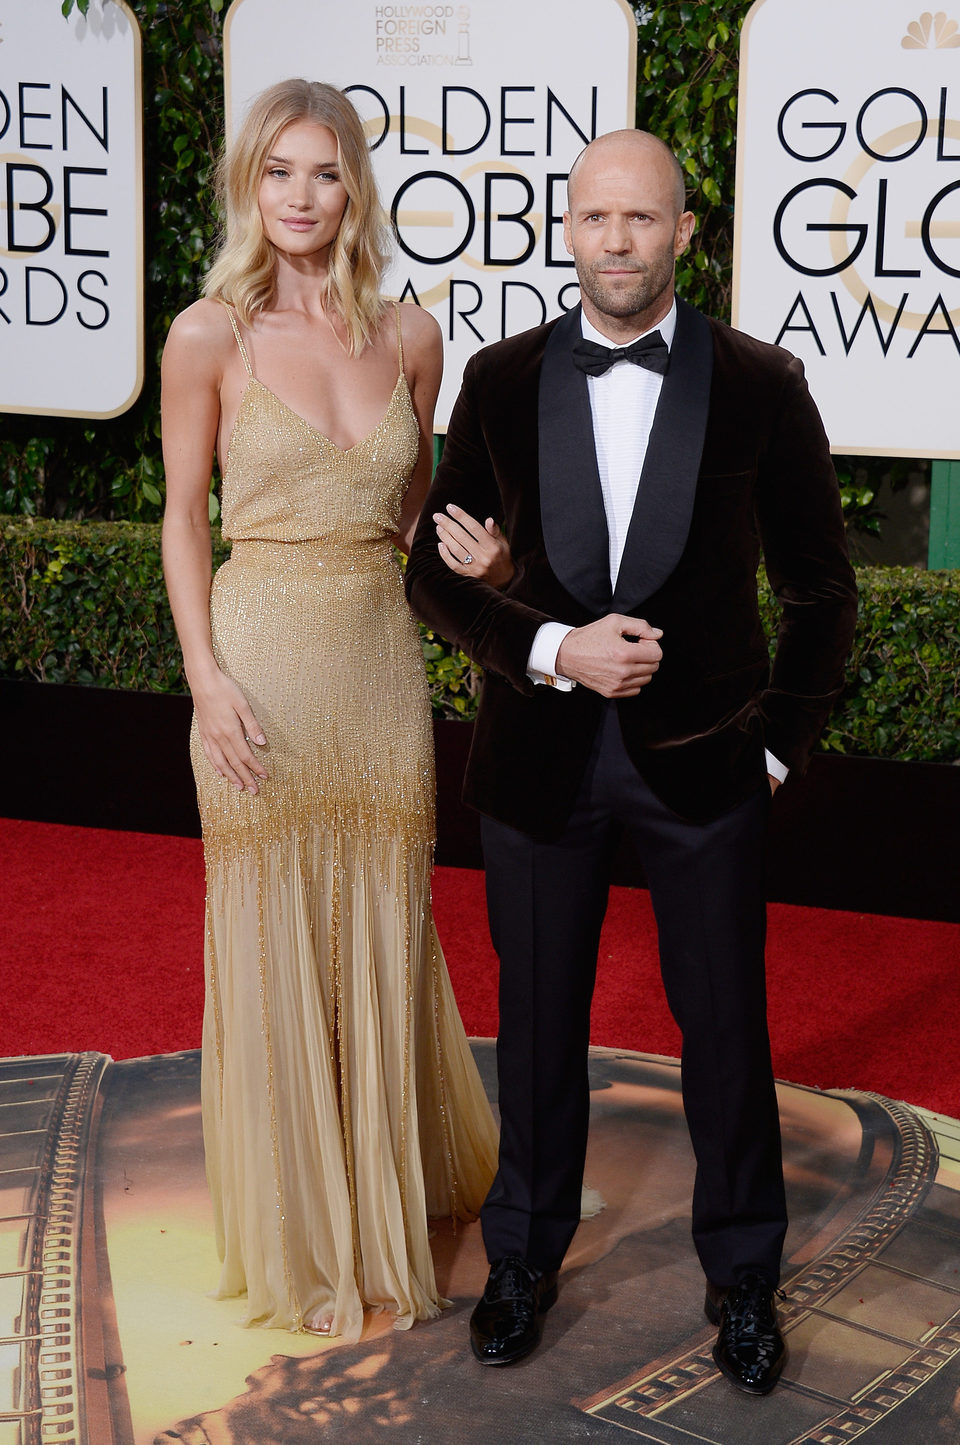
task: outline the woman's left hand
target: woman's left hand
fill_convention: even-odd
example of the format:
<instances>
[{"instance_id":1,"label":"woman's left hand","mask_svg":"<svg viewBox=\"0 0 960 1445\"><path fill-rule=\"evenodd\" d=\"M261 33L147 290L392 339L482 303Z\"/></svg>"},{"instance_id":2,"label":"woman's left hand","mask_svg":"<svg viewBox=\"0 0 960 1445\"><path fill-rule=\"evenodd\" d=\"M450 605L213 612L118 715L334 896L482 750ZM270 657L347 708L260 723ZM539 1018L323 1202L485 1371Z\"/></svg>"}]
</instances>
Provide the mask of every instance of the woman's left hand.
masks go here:
<instances>
[{"instance_id":1,"label":"woman's left hand","mask_svg":"<svg viewBox=\"0 0 960 1445\"><path fill-rule=\"evenodd\" d=\"M493 518L489 518L482 524L454 503L448 503L445 513L433 513L437 531L439 552L447 566L459 574L480 580L495 588L507 586L515 571L508 542Z\"/></svg>"}]
</instances>

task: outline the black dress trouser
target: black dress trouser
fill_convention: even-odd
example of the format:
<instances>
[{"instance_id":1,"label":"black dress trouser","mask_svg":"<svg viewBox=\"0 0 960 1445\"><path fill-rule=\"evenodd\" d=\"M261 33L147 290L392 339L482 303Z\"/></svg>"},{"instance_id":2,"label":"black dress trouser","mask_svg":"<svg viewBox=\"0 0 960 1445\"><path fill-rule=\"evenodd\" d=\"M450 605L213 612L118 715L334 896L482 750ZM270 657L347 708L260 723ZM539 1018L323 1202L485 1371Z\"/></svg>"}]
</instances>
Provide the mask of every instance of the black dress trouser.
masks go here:
<instances>
[{"instance_id":1,"label":"black dress trouser","mask_svg":"<svg viewBox=\"0 0 960 1445\"><path fill-rule=\"evenodd\" d=\"M766 1021L764 852L769 796L766 788L715 821L699 825L679 819L647 788L624 749L614 703L608 704L575 809L561 838L548 844L486 817L482 829L491 933L500 961L500 1023L497 1049L501 1130L499 1169L481 1214L488 1259L517 1254L543 1270L558 1268L578 1224L589 1113L587 1062L590 1008L612 856L621 825L632 835L646 873L658 927L661 969L668 1004L682 1032L682 1098L697 1164L693 1201L693 1238L707 1278L728 1286L753 1269L777 1283L786 1219L778 1115Z\"/></svg>"}]
</instances>

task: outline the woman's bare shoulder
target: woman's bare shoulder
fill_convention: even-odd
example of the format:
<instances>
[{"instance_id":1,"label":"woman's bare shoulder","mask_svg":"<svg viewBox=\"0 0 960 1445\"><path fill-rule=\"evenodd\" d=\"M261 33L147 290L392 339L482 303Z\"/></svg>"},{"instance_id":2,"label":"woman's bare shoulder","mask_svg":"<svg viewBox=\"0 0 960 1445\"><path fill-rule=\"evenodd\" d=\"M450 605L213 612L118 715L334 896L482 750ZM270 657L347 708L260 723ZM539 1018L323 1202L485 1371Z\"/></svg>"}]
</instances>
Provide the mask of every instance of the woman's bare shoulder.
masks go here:
<instances>
[{"instance_id":1,"label":"woman's bare shoulder","mask_svg":"<svg viewBox=\"0 0 960 1445\"><path fill-rule=\"evenodd\" d=\"M408 337L415 341L419 338L429 342L441 336L440 326L431 313L415 302L398 302L404 340Z\"/></svg>"},{"instance_id":2,"label":"woman's bare shoulder","mask_svg":"<svg viewBox=\"0 0 960 1445\"><path fill-rule=\"evenodd\" d=\"M187 307L174 318L167 336L183 344L217 347L232 339L232 327L229 313L226 306L219 301L208 298L201 298Z\"/></svg>"},{"instance_id":3,"label":"woman's bare shoulder","mask_svg":"<svg viewBox=\"0 0 960 1445\"><path fill-rule=\"evenodd\" d=\"M221 377L236 345L233 335L230 317L226 307L217 301L203 297L186 308L175 317L170 327L164 349L164 365L168 370L171 365L188 368L192 374L201 373L215 379Z\"/></svg>"},{"instance_id":4,"label":"woman's bare shoulder","mask_svg":"<svg viewBox=\"0 0 960 1445\"><path fill-rule=\"evenodd\" d=\"M416 303L399 303L400 322L404 346L415 363L418 358L433 359L442 354L442 333L439 325L431 313Z\"/></svg>"}]
</instances>

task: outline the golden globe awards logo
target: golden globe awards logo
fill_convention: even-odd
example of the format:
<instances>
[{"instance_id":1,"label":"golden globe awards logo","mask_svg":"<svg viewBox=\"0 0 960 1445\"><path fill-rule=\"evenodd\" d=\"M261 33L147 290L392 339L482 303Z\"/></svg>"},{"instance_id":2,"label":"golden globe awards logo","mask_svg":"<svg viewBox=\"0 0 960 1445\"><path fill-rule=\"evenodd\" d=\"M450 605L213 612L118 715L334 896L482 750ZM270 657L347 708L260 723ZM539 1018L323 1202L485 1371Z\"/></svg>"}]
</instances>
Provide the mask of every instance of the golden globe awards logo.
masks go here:
<instances>
[{"instance_id":1,"label":"golden globe awards logo","mask_svg":"<svg viewBox=\"0 0 960 1445\"><path fill-rule=\"evenodd\" d=\"M109 322L108 278L97 264L110 256L105 235L97 232L97 220L110 216L107 205L90 203L106 200L104 184L110 174L107 165L70 164L80 151L91 160L87 132L103 161L109 160L109 94L106 86L79 99L63 84L56 88L48 81L19 81L13 102L0 89L0 142L13 132L17 146L17 158L7 158L4 167L5 253L7 269L0 268L0 320L10 327L17 320L29 328L59 324L73 305L78 325L96 332ZM72 258L86 258L89 263L79 274L66 264ZM60 260L59 267L38 264L41 257ZM30 262L14 268L9 262L28 257Z\"/></svg>"},{"instance_id":2,"label":"golden globe awards logo","mask_svg":"<svg viewBox=\"0 0 960 1445\"><path fill-rule=\"evenodd\" d=\"M115 415L133 402L142 382L142 326L139 33L129 12L115 0L93 0L88 16L66 21L56 0L0 0L0 337L0 405L10 411L97 416Z\"/></svg>"},{"instance_id":3,"label":"golden globe awards logo","mask_svg":"<svg viewBox=\"0 0 960 1445\"><path fill-rule=\"evenodd\" d=\"M835 451L937 457L960 456L955 400L960 371L960 19L945 12L918 12L911 0L846 0L842 8L822 0L758 0L745 23L741 55L734 319L745 331L783 345L802 358Z\"/></svg>"},{"instance_id":4,"label":"golden globe awards logo","mask_svg":"<svg viewBox=\"0 0 960 1445\"><path fill-rule=\"evenodd\" d=\"M433 307L445 299L445 331L452 343L464 327L480 342L501 338L526 324L538 324L577 301L578 288L565 274L552 282L549 276L574 268L561 240L567 169L550 169L555 154L571 157L597 133L598 86L558 95L548 85L537 98L537 86L501 86L492 107L482 92L469 85L440 86L436 114L412 117L406 87L399 85L392 110L390 96L369 85L345 87L366 121L372 152L387 148L387 163L408 174L385 197L400 253L393 275L402 278L400 297ZM509 279L536 259L548 279ZM434 271L459 263L471 267L471 274L461 277L445 272L438 283ZM511 310L523 305L526 320L511 326ZM536 160L547 168L538 179ZM522 301L514 300L513 291L526 293Z\"/></svg>"},{"instance_id":5,"label":"golden globe awards logo","mask_svg":"<svg viewBox=\"0 0 960 1445\"><path fill-rule=\"evenodd\" d=\"M324 5L320 22L316 0L235 0L224 26L228 124L236 126L254 93L291 74L326 80L346 90L364 121L382 200L396 233L395 257L385 282L388 293L432 310L445 334L445 369L435 425L444 431L466 361L479 346L552 318L578 301L579 289L561 236L567 174L574 157L596 134L634 124L636 25L628 0L558 0L545 10L541 0L484 0L483 5L375 1L355 7Z\"/></svg>"},{"instance_id":6,"label":"golden globe awards logo","mask_svg":"<svg viewBox=\"0 0 960 1445\"><path fill-rule=\"evenodd\" d=\"M944 85L929 102L908 88L896 86L873 91L859 104L850 120L834 118L842 101L831 93L810 90L792 95L782 108L777 131L785 152L819 170L842 148L849 127L854 126L859 152L842 176L818 173L792 187L780 201L773 220L774 243L783 261L800 276L819 278L846 275L848 291L862 303L848 331L836 290L829 291L832 314L814 314L820 308L800 290L775 338L778 343L791 333L808 333L823 356L829 346L839 346L849 355L865 322L875 333L885 356L896 341L911 359L929 336L948 335L960 353L960 337L943 295L942 278L960 278L960 253L948 243L960 234L956 222L960 126L947 118L949 91ZM893 169L914 156L926 141L935 149L934 165L946 167L944 185L933 171L932 194L917 201L915 186L897 185L902 173ZM869 282L897 281L895 305L867 287ZM819 234L829 239L829 257L819 256L802 238ZM927 275L927 295L904 289ZM867 198L869 210L859 207L853 220L855 204Z\"/></svg>"}]
</instances>

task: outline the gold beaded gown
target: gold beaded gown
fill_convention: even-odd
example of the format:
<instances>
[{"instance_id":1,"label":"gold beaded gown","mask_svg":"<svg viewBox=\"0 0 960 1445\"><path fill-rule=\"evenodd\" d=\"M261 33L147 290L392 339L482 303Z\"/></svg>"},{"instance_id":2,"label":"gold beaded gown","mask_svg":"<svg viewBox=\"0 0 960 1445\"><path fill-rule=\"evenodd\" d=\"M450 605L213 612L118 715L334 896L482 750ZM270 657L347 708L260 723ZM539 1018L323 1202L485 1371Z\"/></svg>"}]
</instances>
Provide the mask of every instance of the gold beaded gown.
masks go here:
<instances>
[{"instance_id":1,"label":"gold beaded gown","mask_svg":"<svg viewBox=\"0 0 960 1445\"><path fill-rule=\"evenodd\" d=\"M248 376L223 473L222 522L233 552L214 577L211 596L212 639L219 664L242 688L268 740L259 752L270 777L255 796L235 790L205 759L194 724L190 749L198 790L207 870L206 985L202 1063L203 1138L222 1265L220 1296L247 1295L246 1324L297 1329L308 1319L333 1317L332 1334L357 1339L366 1306L390 1310L399 1329L436 1314L440 1306L428 1240L428 1216L472 1217L479 1210L496 1165L496 1131L454 1001L430 908L435 786L429 701L420 645L391 541L417 456L420 433L404 374L398 310L399 376L385 414L369 436L344 451L295 413L255 377L235 317L230 315Z\"/></svg>"}]
</instances>

